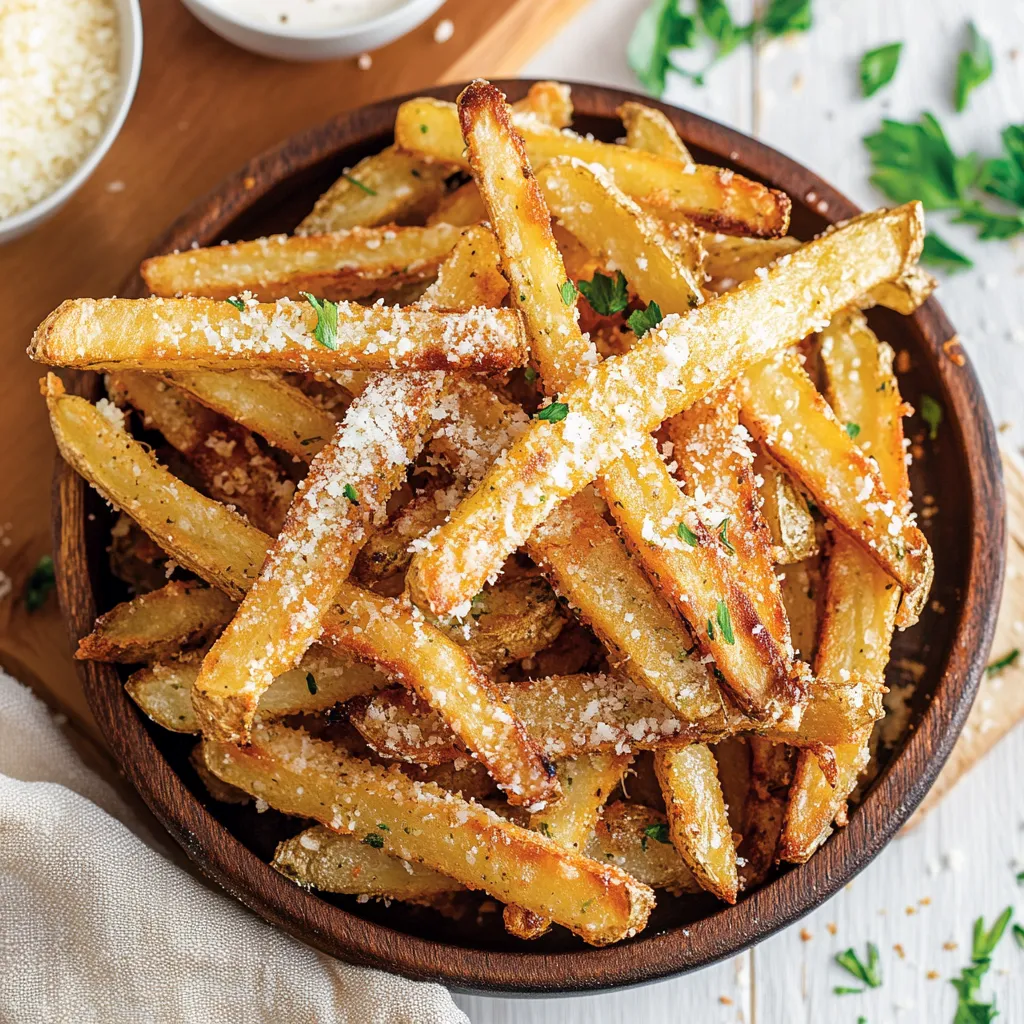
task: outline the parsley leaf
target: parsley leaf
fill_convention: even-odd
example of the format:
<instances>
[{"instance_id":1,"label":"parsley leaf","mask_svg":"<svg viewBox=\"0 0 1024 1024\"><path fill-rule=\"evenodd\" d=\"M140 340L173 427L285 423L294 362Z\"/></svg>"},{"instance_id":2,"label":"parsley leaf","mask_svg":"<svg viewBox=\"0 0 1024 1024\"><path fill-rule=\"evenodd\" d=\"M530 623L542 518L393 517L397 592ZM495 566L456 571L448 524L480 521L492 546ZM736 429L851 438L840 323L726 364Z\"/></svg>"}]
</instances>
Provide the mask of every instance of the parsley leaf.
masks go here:
<instances>
[{"instance_id":1,"label":"parsley leaf","mask_svg":"<svg viewBox=\"0 0 1024 1024\"><path fill-rule=\"evenodd\" d=\"M318 688L315 678L312 673L306 673L306 683L308 691L312 695L316 695Z\"/></svg>"},{"instance_id":2,"label":"parsley leaf","mask_svg":"<svg viewBox=\"0 0 1024 1024\"><path fill-rule=\"evenodd\" d=\"M981 184L986 191L1024 208L1024 125L1009 125L1003 130L1001 137L1006 158L987 161L983 169Z\"/></svg>"},{"instance_id":3,"label":"parsley leaf","mask_svg":"<svg viewBox=\"0 0 1024 1024\"><path fill-rule=\"evenodd\" d=\"M954 221L972 225L978 228L978 236L981 240L1000 239L1007 239L1024 232L1024 216L1017 214L1002 214L990 210L978 201L966 201Z\"/></svg>"},{"instance_id":4,"label":"parsley leaf","mask_svg":"<svg viewBox=\"0 0 1024 1024\"><path fill-rule=\"evenodd\" d=\"M648 839L652 839L663 844L669 844L671 840L667 823L661 822L656 822L644 827L642 831L641 842L642 849L646 852Z\"/></svg>"},{"instance_id":5,"label":"parsley leaf","mask_svg":"<svg viewBox=\"0 0 1024 1024\"><path fill-rule=\"evenodd\" d=\"M879 988L882 984L882 978L879 969L879 955L877 947L872 943L867 943L867 961L865 965L852 947L836 955L835 960L840 966L860 982L870 988ZM863 990L845 988L841 990L837 987L834 991L838 994L846 994L852 992L862 992Z\"/></svg>"},{"instance_id":6,"label":"parsley leaf","mask_svg":"<svg viewBox=\"0 0 1024 1024\"><path fill-rule=\"evenodd\" d=\"M644 310L634 310L630 315L627 321L628 327L636 334L638 339L643 337L647 332L660 324L663 319L663 314L657 302L652 300Z\"/></svg>"},{"instance_id":7,"label":"parsley leaf","mask_svg":"<svg viewBox=\"0 0 1024 1024\"><path fill-rule=\"evenodd\" d=\"M353 504L358 505L359 501L358 493L352 484L346 483L343 488L342 494Z\"/></svg>"},{"instance_id":8,"label":"parsley leaf","mask_svg":"<svg viewBox=\"0 0 1024 1024\"><path fill-rule=\"evenodd\" d=\"M362 182L348 174L344 174L343 177L348 181L369 195L374 196L378 195L377 191L376 191Z\"/></svg>"},{"instance_id":9,"label":"parsley leaf","mask_svg":"<svg viewBox=\"0 0 1024 1024\"><path fill-rule=\"evenodd\" d=\"M736 549L728 538L728 528L731 517L727 516L721 522L718 536L720 541L729 553L735 555Z\"/></svg>"},{"instance_id":10,"label":"parsley leaf","mask_svg":"<svg viewBox=\"0 0 1024 1024\"><path fill-rule=\"evenodd\" d=\"M564 420L568 414L569 408L567 404L560 402L553 402L534 413L534 418L554 423Z\"/></svg>"},{"instance_id":11,"label":"parsley leaf","mask_svg":"<svg viewBox=\"0 0 1024 1024\"><path fill-rule=\"evenodd\" d=\"M716 619L723 639L727 644L731 645L735 644L735 637L731 620L731 616L727 605L724 600L718 599L716 607Z\"/></svg>"},{"instance_id":12,"label":"parsley leaf","mask_svg":"<svg viewBox=\"0 0 1024 1024\"><path fill-rule=\"evenodd\" d=\"M579 290L599 315L612 315L625 309L629 301L626 278L621 271L617 271L614 278L596 271L591 281L579 280L578 285Z\"/></svg>"},{"instance_id":13,"label":"parsley leaf","mask_svg":"<svg viewBox=\"0 0 1024 1024\"><path fill-rule=\"evenodd\" d=\"M567 306L572 306L576 300L577 293L577 289L573 282L568 279L562 283L559 289L563 304Z\"/></svg>"},{"instance_id":14,"label":"parsley leaf","mask_svg":"<svg viewBox=\"0 0 1024 1024\"><path fill-rule=\"evenodd\" d=\"M980 34L972 21L968 26L968 47L960 53L958 60L955 93L955 107L958 112L963 112L967 105L970 93L990 78L993 71L993 58L990 45Z\"/></svg>"},{"instance_id":15,"label":"parsley leaf","mask_svg":"<svg viewBox=\"0 0 1024 1024\"><path fill-rule=\"evenodd\" d=\"M307 292L301 292L302 297L306 299L317 312L317 323L313 332L315 339L324 347L331 351L337 351L337 336L338 316L337 305L329 300L320 300Z\"/></svg>"},{"instance_id":16,"label":"parsley leaf","mask_svg":"<svg viewBox=\"0 0 1024 1024\"><path fill-rule=\"evenodd\" d=\"M862 94L865 98L872 96L893 79L897 69L903 46L902 42L895 42L866 52L861 59L859 69Z\"/></svg>"},{"instance_id":17,"label":"parsley leaf","mask_svg":"<svg viewBox=\"0 0 1024 1024\"><path fill-rule=\"evenodd\" d=\"M943 268L951 272L961 271L973 268L973 261L952 247L936 234L931 232L925 236L921 258L922 263Z\"/></svg>"},{"instance_id":18,"label":"parsley leaf","mask_svg":"<svg viewBox=\"0 0 1024 1024\"><path fill-rule=\"evenodd\" d=\"M811 0L771 0L760 25L769 36L775 37L795 32L805 32L811 29L813 20L812 15Z\"/></svg>"},{"instance_id":19,"label":"parsley leaf","mask_svg":"<svg viewBox=\"0 0 1024 1024\"><path fill-rule=\"evenodd\" d=\"M991 967L991 957L1012 917L1013 907L1007 907L989 930L985 929L983 917L974 922L971 962L969 966L961 969L960 977L949 979L958 994L958 1005L953 1024L989 1024L996 1016L995 1003L982 1003L979 998L981 982Z\"/></svg>"},{"instance_id":20,"label":"parsley leaf","mask_svg":"<svg viewBox=\"0 0 1024 1024\"><path fill-rule=\"evenodd\" d=\"M23 598L26 610L30 613L37 611L44 605L50 593L56 586L54 563L51 555L44 555L39 560L25 584Z\"/></svg>"},{"instance_id":21,"label":"parsley leaf","mask_svg":"<svg viewBox=\"0 0 1024 1024\"><path fill-rule=\"evenodd\" d=\"M695 547L699 545L699 540L696 534L684 523L680 523L677 528L677 536L691 547Z\"/></svg>"},{"instance_id":22,"label":"parsley leaf","mask_svg":"<svg viewBox=\"0 0 1024 1024\"><path fill-rule=\"evenodd\" d=\"M978 159L973 155L958 158L951 148L937 120L929 113L923 113L918 124L884 119L880 131L863 139L872 160L874 171L870 181L891 200L900 204L918 199L930 210L959 209L969 187L979 175Z\"/></svg>"},{"instance_id":23,"label":"parsley leaf","mask_svg":"<svg viewBox=\"0 0 1024 1024\"><path fill-rule=\"evenodd\" d=\"M698 29L696 17L680 12L678 0L654 0L638 20L627 47L627 58L630 68L647 91L657 96L664 93L666 74L672 65L669 56L669 51L675 48L691 48L695 45Z\"/></svg>"},{"instance_id":24,"label":"parsley leaf","mask_svg":"<svg viewBox=\"0 0 1024 1024\"><path fill-rule=\"evenodd\" d=\"M227 302L239 311L244 311L246 307L245 302L239 298L232 297L225 300Z\"/></svg>"},{"instance_id":25,"label":"parsley leaf","mask_svg":"<svg viewBox=\"0 0 1024 1024\"><path fill-rule=\"evenodd\" d=\"M929 429L929 440L937 439L940 425L944 417L943 409L940 403L929 394L922 394L920 402L920 414Z\"/></svg>"},{"instance_id":26,"label":"parsley leaf","mask_svg":"<svg viewBox=\"0 0 1024 1024\"><path fill-rule=\"evenodd\" d=\"M370 833L363 838L362 843L376 849L381 849L384 845L384 838L377 833Z\"/></svg>"},{"instance_id":27,"label":"parsley leaf","mask_svg":"<svg viewBox=\"0 0 1024 1024\"><path fill-rule=\"evenodd\" d=\"M547 822L541 822L538 827L538 831L543 835L551 839L552 835L550 824Z\"/></svg>"},{"instance_id":28,"label":"parsley leaf","mask_svg":"<svg viewBox=\"0 0 1024 1024\"><path fill-rule=\"evenodd\" d=\"M698 14L704 31L717 45L716 59L723 58L733 51L739 43L750 40L753 33L753 25L737 26L734 22L728 4L723 0L697 0Z\"/></svg>"},{"instance_id":29,"label":"parsley leaf","mask_svg":"<svg viewBox=\"0 0 1024 1024\"><path fill-rule=\"evenodd\" d=\"M1019 648L1013 648L1010 652L986 666L986 674L990 677L998 675L1004 670L1015 665L1019 659L1021 653ZM1024 871L1017 878L1018 882L1024 881Z\"/></svg>"},{"instance_id":30,"label":"parsley leaf","mask_svg":"<svg viewBox=\"0 0 1024 1024\"><path fill-rule=\"evenodd\" d=\"M1024 927L1016 923L1012 927L1012 934L1016 944L1020 949L1024 949Z\"/></svg>"},{"instance_id":31,"label":"parsley leaf","mask_svg":"<svg viewBox=\"0 0 1024 1024\"><path fill-rule=\"evenodd\" d=\"M851 422L845 423L845 431L851 440L855 440L859 435L861 428L859 424Z\"/></svg>"}]
</instances>

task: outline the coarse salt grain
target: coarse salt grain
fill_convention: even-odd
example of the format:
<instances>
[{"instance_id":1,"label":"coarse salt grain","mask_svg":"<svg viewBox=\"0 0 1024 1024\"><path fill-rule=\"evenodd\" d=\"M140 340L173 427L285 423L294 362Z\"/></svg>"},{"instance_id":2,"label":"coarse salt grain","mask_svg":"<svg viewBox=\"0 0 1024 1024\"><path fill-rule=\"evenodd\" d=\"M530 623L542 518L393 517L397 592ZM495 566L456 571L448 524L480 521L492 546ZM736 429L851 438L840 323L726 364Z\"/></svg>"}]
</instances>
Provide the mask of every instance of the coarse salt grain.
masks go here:
<instances>
[{"instance_id":1,"label":"coarse salt grain","mask_svg":"<svg viewBox=\"0 0 1024 1024\"><path fill-rule=\"evenodd\" d=\"M433 37L435 42L439 44L443 44L451 39L454 33L454 25L451 19L441 19L435 28Z\"/></svg>"}]
</instances>

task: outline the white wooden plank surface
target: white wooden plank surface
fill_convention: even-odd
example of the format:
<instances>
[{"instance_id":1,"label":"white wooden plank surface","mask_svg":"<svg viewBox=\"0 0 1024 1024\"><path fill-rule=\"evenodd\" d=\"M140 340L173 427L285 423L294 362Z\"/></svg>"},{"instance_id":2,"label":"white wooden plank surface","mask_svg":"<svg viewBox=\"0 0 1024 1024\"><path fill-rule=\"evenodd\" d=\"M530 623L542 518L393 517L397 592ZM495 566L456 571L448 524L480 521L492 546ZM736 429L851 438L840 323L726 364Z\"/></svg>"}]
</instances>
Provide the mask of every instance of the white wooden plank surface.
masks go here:
<instances>
[{"instance_id":1,"label":"white wooden plank surface","mask_svg":"<svg viewBox=\"0 0 1024 1024\"><path fill-rule=\"evenodd\" d=\"M697 1024L818 1024L822 1021L854 1024L862 1014L870 1024L952 1021L957 999L948 981L968 961L972 922L980 914L989 921L1022 895L1014 874L1024 866L1024 792L1017 781L1024 758L1024 731L1016 730L915 831L893 843L852 885L800 924L727 963L681 979L626 992L562 1000L457 999L474 1024L606 1024L683 1020ZM815 0L815 26L810 34L754 50L745 47L712 72L704 90L672 74L667 99L759 137L809 166L865 207L883 202L868 182L868 163L860 140L886 116L909 121L926 109L939 116L955 148L996 155L998 133L1007 123L1024 121L1024 3L1006 0ZM941 297L977 369L997 423L1009 423L1005 437L1018 445L1024 440L1024 244L976 241L972 231L932 218L944 237L976 260L976 271L942 281ZM526 68L523 74L570 78L635 89L624 55L625 42L647 0L596 0ZM969 16L994 43L997 62L995 79L975 93L967 114L955 115L950 100L955 62ZM1024 954L1005 938L982 990L995 996L1003 1021L1024 1021ZM886 984L862 996L835 996L831 989L850 980L831 960L835 953L853 944L862 954L867 940L879 944ZM863 51L897 39L906 43L896 82L868 101L859 98L856 68ZM738 19L748 17L750 0L732 5Z\"/></svg>"}]
</instances>

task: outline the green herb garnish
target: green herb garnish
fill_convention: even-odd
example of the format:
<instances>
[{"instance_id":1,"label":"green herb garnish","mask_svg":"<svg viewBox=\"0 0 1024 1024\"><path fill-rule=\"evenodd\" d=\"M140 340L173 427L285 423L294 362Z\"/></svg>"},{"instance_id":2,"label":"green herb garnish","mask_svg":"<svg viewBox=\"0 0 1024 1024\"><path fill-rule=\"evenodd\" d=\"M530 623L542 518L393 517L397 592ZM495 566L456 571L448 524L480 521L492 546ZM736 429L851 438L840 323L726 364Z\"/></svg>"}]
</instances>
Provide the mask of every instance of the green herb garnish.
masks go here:
<instances>
[{"instance_id":1,"label":"green herb garnish","mask_svg":"<svg viewBox=\"0 0 1024 1024\"><path fill-rule=\"evenodd\" d=\"M422 134L428 133L429 129L428 125L422 123L419 125L419 129Z\"/></svg>"},{"instance_id":2,"label":"green herb garnish","mask_svg":"<svg viewBox=\"0 0 1024 1024\"><path fill-rule=\"evenodd\" d=\"M227 302L239 311L245 311L246 306L244 301L236 297L232 297L225 300Z\"/></svg>"},{"instance_id":3,"label":"green herb garnish","mask_svg":"<svg viewBox=\"0 0 1024 1024\"><path fill-rule=\"evenodd\" d=\"M960 112L965 110L971 92L990 78L993 71L993 58L990 45L980 34L972 21L968 26L968 47L961 52L958 59L954 101L956 110Z\"/></svg>"},{"instance_id":4,"label":"green herb garnish","mask_svg":"<svg viewBox=\"0 0 1024 1024\"><path fill-rule=\"evenodd\" d=\"M376 849L381 849L384 845L384 838L380 835L376 833L370 833L363 838L362 843Z\"/></svg>"},{"instance_id":5,"label":"green herb garnish","mask_svg":"<svg viewBox=\"0 0 1024 1024\"><path fill-rule=\"evenodd\" d=\"M641 838L641 847L645 852L647 848L647 840L652 839L663 844L669 844L671 841L667 823L661 822L655 822L643 828Z\"/></svg>"},{"instance_id":6,"label":"green herb garnish","mask_svg":"<svg viewBox=\"0 0 1024 1024\"><path fill-rule=\"evenodd\" d=\"M357 491L352 484L348 483L343 486L343 494L352 504L359 505L359 499Z\"/></svg>"},{"instance_id":7,"label":"green herb garnish","mask_svg":"<svg viewBox=\"0 0 1024 1024\"><path fill-rule=\"evenodd\" d=\"M359 180L348 174L344 174L343 177L348 181L369 195L374 196L379 195L376 191Z\"/></svg>"},{"instance_id":8,"label":"green herb garnish","mask_svg":"<svg viewBox=\"0 0 1024 1024\"><path fill-rule=\"evenodd\" d=\"M959 977L950 980L958 995L958 1005L953 1024L990 1024L996 1015L994 1003L982 1003L978 997L982 979L991 967L991 957L1013 915L1013 907L1007 907L990 929L986 932L983 918L979 917L974 924L971 961L971 965L962 969Z\"/></svg>"},{"instance_id":9,"label":"green herb garnish","mask_svg":"<svg viewBox=\"0 0 1024 1024\"><path fill-rule=\"evenodd\" d=\"M709 640L713 642L715 639L715 632L713 620L709 618L706 625L707 633Z\"/></svg>"},{"instance_id":10,"label":"green herb garnish","mask_svg":"<svg viewBox=\"0 0 1024 1024\"><path fill-rule=\"evenodd\" d=\"M538 831L543 835L549 838L553 837L552 836L550 825L548 822L541 822L538 827Z\"/></svg>"},{"instance_id":11,"label":"green herb garnish","mask_svg":"<svg viewBox=\"0 0 1024 1024\"><path fill-rule=\"evenodd\" d=\"M937 440L939 428L944 416L943 409L940 403L929 394L922 394L920 401L920 415L928 427L930 440Z\"/></svg>"},{"instance_id":12,"label":"green herb garnish","mask_svg":"<svg viewBox=\"0 0 1024 1024\"><path fill-rule=\"evenodd\" d=\"M805 32L811 29L813 22L811 0L771 0L763 16L760 26L769 37L776 37L795 32Z\"/></svg>"},{"instance_id":13,"label":"green herb garnish","mask_svg":"<svg viewBox=\"0 0 1024 1024\"><path fill-rule=\"evenodd\" d=\"M903 46L902 42L895 42L866 52L861 59L859 70L862 94L866 98L873 95L892 80L897 69Z\"/></svg>"},{"instance_id":14,"label":"green herb garnish","mask_svg":"<svg viewBox=\"0 0 1024 1024\"><path fill-rule=\"evenodd\" d=\"M684 523L680 523L677 528L677 536L691 547L695 547L699 545L699 540L696 534Z\"/></svg>"},{"instance_id":15,"label":"green herb garnish","mask_svg":"<svg viewBox=\"0 0 1024 1024\"><path fill-rule=\"evenodd\" d=\"M973 261L955 249L933 232L929 232L925 237L920 262L933 266L939 267L951 272L970 269L974 266Z\"/></svg>"},{"instance_id":16,"label":"green herb garnish","mask_svg":"<svg viewBox=\"0 0 1024 1024\"><path fill-rule=\"evenodd\" d=\"M51 555L45 555L40 558L27 581L23 593L23 598L26 610L30 613L37 611L44 605L50 593L56 586L54 563Z\"/></svg>"},{"instance_id":17,"label":"green herb garnish","mask_svg":"<svg viewBox=\"0 0 1024 1024\"><path fill-rule=\"evenodd\" d=\"M627 325L636 335L638 339L643 337L647 332L660 324L664 318L658 302L652 300L645 309L634 310L627 319Z\"/></svg>"},{"instance_id":18,"label":"green herb garnish","mask_svg":"<svg viewBox=\"0 0 1024 1024\"><path fill-rule=\"evenodd\" d=\"M595 272L591 281L580 280L577 286L594 310L601 315L612 315L625 309L629 301L626 277L618 270L614 277Z\"/></svg>"},{"instance_id":19,"label":"green herb garnish","mask_svg":"<svg viewBox=\"0 0 1024 1024\"><path fill-rule=\"evenodd\" d=\"M855 440L858 436L861 430L860 424L851 422L846 423L844 428L846 433L851 440Z\"/></svg>"},{"instance_id":20,"label":"green herb garnish","mask_svg":"<svg viewBox=\"0 0 1024 1024\"><path fill-rule=\"evenodd\" d=\"M1006 157L987 161L983 168L981 183L985 191L1024 208L1024 125L1010 125L1002 131L1001 138Z\"/></svg>"},{"instance_id":21,"label":"green herb garnish","mask_svg":"<svg viewBox=\"0 0 1024 1024\"><path fill-rule=\"evenodd\" d=\"M559 422L565 419L569 410L567 403L557 402L553 402L548 405L538 410L534 415L535 419L547 421L553 423Z\"/></svg>"},{"instance_id":22,"label":"green herb garnish","mask_svg":"<svg viewBox=\"0 0 1024 1024\"><path fill-rule=\"evenodd\" d=\"M1016 944L1020 949L1024 949L1024 927L1016 923L1012 927L1012 934Z\"/></svg>"},{"instance_id":23,"label":"green herb garnish","mask_svg":"<svg viewBox=\"0 0 1024 1024\"><path fill-rule=\"evenodd\" d=\"M378 829L386 832L390 832L389 826L385 823L380 822L376 825Z\"/></svg>"},{"instance_id":24,"label":"green herb garnish","mask_svg":"<svg viewBox=\"0 0 1024 1024\"><path fill-rule=\"evenodd\" d=\"M577 295L577 286L570 280L566 280L560 287L560 294L564 305L571 306L575 303Z\"/></svg>"},{"instance_id":25,"label":"green herb garnish","mask_svg":"<svg viewBox=\"0 0 1024 1024\"><path fill-rule=\"evenodd\" d=\"M835 959L838 964L860 982L870 988L879 988L882 984L882 978L879 969L879 955L877 947L872 943L867 943L867 964L861 960L853 948L836 955ZM837 994L863 993L864 989L837 987L832 991Z\"/></svg>"},{"instance_id":26,"label":"green herb garnish","mask_svg":"<svg viewBox=\"0 0 1024 1024\"><path fill-rule=\"evenodd\" d=\"M723 639L727 644L731 645L735 644L735 637L731 621L731 616L727 605L724 600L718 599L716 607L716 620Z\"/></svg>"},{"instance_id":27,"label":"green herb garnish","mask_svg":"<svg viewBox=\"0 0 1024 1024\"><path fill-rule=\"evenodd\" d=\"M699 30L696 18L692 15L680 13L678 0L654 0L638 19L627 48L627 60L631 69L647 91L657 96L664 92L667 71L673 66L669 56L671 50L677 48L691 48L695 45Z\"/></svg>"},{"instance_id":28,"label":"green herb garnish","mask_svg":"<svg viewBox=\"0 0 1024 1024\"><path fill-rule=\"evenodd\" d=\"M307 292L301 292L302 297L307 300L317 313L317 323L313 332L315 339L324 347L331 351L337 351L338 312L336 303L326 299L320 300Z\"/></svg>"},{"instance_id":29,"label":"green herb garnish","mask_svg":"<svg viewBox=\"0 0 1024 1024\"><path fill-rule=\"evenodd\" d=\"M318 689L317 683L312 673L306 673L306 683L309 694L314 695L317 693Z\"/></svg>"},{"instance_id":30,"label":"green herb garnish","mask_svg":"<svg viewBox=\"0 0 1024 1024\"><path fill-rule=\"evenodd\" d=\"M736 553L735 548L728 538L728 528L731 517L726 516L721 522L718 535L720 541L729 553L734 555Z\"/></svg>"},{"instance_id":31,"label":"green herb garnish","mask_svg":"<svg viewBox=\"0 0 1024 1024\"><path fill-rule=\"evenodd\" d=\"M989 664L986 668L986 674L990 677L998 675L1007 668L1014 666L1017 662L1021 653L1019 648L1014 648L1005 655ZM1017 875L1018 882L1024 881L1024 871Z\"/></svg>"},{"instance_id":32,"label":"green herb garnish","mask_svg":"<svg viewBox=\"0 0 1024 1024\"><path fill-rule=\"evenodd\" d=\"M1024 232L1024 216L1017 214L1006 214L992 211L976 200L970 200L964 202L953 222L972 225L978 229L979 240L1006 240Z\"/></svg>"},{"instance_id":33,"label":"green herb garnish","mask_svg":"<svg viewBox=\"0 0 1024 1024\"><path fill-rule=\"evenodd\" d=\"M526 381L531 383L537 379L538 375L537 371L531 367L526 367L524 370L524 377Z\"/></svg>"}]
</instances>

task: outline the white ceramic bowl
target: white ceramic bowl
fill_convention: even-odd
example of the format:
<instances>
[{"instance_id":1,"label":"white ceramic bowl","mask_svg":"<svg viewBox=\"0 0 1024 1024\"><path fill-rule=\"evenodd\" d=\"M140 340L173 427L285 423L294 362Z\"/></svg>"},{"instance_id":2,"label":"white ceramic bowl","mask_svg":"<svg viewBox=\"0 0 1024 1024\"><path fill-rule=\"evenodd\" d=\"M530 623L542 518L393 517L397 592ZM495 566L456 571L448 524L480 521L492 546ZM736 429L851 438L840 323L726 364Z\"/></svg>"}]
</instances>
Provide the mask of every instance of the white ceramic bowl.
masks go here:
<instances>
[{"instance_id":1,"label":"white ceramic bowl","mask_svg":"<svg viewBox=\"0 0 1024 1024\"><path fill-rule=\"evenodd\" d=\"M141 66L143 43L142 19L138 0L113 0L118 15L120 38L119 82L107 124L92 150L72 174L53 192L32 206L9 217L0 219L0 245L26 233L59 210L90 176L110 148L122 127L135 95Z\"/></svg>"},{"instance_id":2,"label":"white ceramic bowl","mask_svg":"<svg viewBox=\"0 0 1024 1024\"><path fill-rule=\"evenodd\" d=\"M314 30L267 24L226 11L213 0L181 0L195 17L213 31L235 45L265 56L294 61L317 61L352 56L379 48L412 31L440 8L444 0L407 0L400 6L378 17L345 27Z\"/></svg>"}]
</instances>

